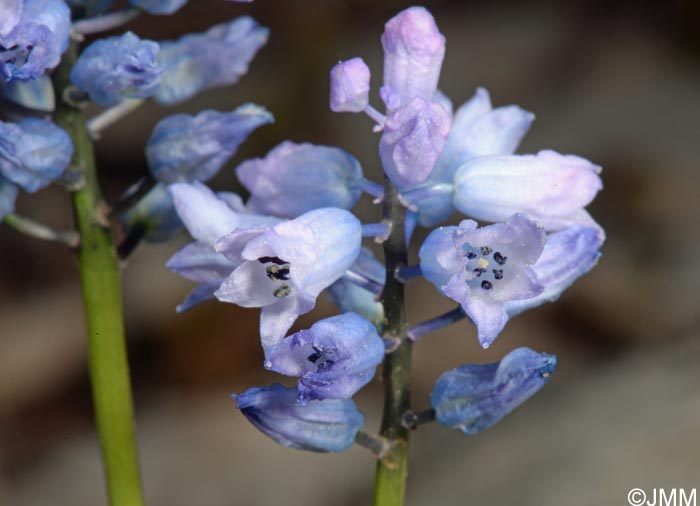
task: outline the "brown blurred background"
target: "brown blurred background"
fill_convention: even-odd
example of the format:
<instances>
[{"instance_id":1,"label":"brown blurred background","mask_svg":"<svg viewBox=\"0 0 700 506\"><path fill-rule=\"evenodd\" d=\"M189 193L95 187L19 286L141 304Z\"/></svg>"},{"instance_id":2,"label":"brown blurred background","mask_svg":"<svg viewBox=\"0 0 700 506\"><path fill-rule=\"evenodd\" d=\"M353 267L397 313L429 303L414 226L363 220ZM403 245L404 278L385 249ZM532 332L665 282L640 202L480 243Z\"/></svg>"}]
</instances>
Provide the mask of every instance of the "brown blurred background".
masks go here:
<instances>
[{"instance_id":1,"label":"brown blurred background","mask_svg":"<svg viewBox=\"0 0 700 506\"><path fill-rule=\"evenodd\" d=\"M440 86L459 106L481 85L489 89L495 106L516 103L538 116L519 152L526 153L545 148L581 155L603 166L604 190L589 209L609 234L600 265L559 300L514 319L487 353L477 346L474 329L462 322L415 345L414 405L427 408L427 396L438 374L463 363L493 361L519 345L557 354L560 363L550 383L535 398L485 433L471 438L433 424L418 431L412 442L408 505L623 505L631 488L700 487L700 138L700 7L694 0L642 2L574 1L465 1L426 1L449 43ZM374 462L369 452L356 447L341 455L317 455L281 448L251 427L237 411L228 394L286 379L264 372L256 331L259 312L212 301L180 316L173 309L193 285L166 270L165 260L188 240L184 234L167 244L141 246L124 266L125 301L140 450L147 498L150 506L307 505L368 504L372 493ZM377 137L366 117L329 112L327 72L336 61L361 55L373 70L373 104L378 107L382 56L379 38L385 21L411 3L399 1L263 0L243 5L215 0L196 0L172 17L141 17L129 27L144 38L170 39L246 13L272 29L270 39L237 86L208 92L177 108L165 109L149 104L106 132L97 149L106 192L113 199L145 172L143 146L156 120L174 111L227 110L251 100L274 112L276 123L256 131L212 184L218 189L240 190L232 169L243 159L262 155L284 139L340 146L360 159L369 178L379 180ZM80 295L74 257L58 245L40 243L0 226L0 505L74 506L106 504L97 443L92 420ZM55 188L34 196L20 195L19 212L62 228L72 224L67 196ZM410 320L416 323L453 307L427 283L417 282L409 287ZM378 429L381 383L377 379L356 397L371 432ZM297 329L334 310L321 299L315 312L298 319ZM378 210L365 198L357 208L365 219L372 222Z\"/></svg>"}]
</instances>

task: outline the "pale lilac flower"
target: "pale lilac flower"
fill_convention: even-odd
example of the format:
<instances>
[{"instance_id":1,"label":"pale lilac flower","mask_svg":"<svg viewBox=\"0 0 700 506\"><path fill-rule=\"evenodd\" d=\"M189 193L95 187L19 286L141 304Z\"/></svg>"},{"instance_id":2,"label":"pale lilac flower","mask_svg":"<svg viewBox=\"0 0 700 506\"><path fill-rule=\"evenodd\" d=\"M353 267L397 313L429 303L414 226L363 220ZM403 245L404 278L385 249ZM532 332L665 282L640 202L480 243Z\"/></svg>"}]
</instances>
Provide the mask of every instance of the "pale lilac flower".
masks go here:
<instances>
[{"instance_id":1,"label":"pale lilac flower","mask_svg":"<svg viewBox=\"0 0 700 506\"><path fill-rule=\"evenodd\" d=\"M505 302L533 298L543 293L544 289L532 267L542 253L546 234L541 227L521 214L515 214L505 223L500 223L481 228L473 220L463 220L458 227L444 227L434 230L426 239L419 252L421 268L424 276L445 295L460 303L463 309L477 327L479 343L484 347L488 347L503 329L508 319Z\"/></svg>"},{"instance_id":2,"label":"pale lilac flower","mask_svg":"<svg viewBox=\"0 0 700 506\"><path fill-rule=\"evenodd\" d=\"M538 280L544 287L544 292L532 298L506 301L505 306L506 311L510 317L542 304L556 300L566 288L593 268L600 257L600 249L604 240L604 236L599 229L575 225L548 235L542 254L532 267Z\"/></svg>"},{"instance_id":3,"label":"pale lilac flower","mask_svg":"<svg viewBox=\"0 0 700 506\"><path fill-rule=\"evenodd\" d=\"M357 185L363 178L362 169L358 161L348 153L338 148L308 144L297 144L285 141L270 151L265 158L252 159L243 162L236 169L237 177L251 194L246 206L253 212L288 217L295 217L314 209L325 207L336 207L347 209L353 207L362 193Z\"/></svg>"},{"instance_id":4,"label":"pale lilac flower","mask_svg":"<svg viewBox=\"0 0 700 506\"><path fill-rule=\"evenodd\" d=\"M423 226L432 226L445 220L454 212L453 196L454 192L454 176L462 164L476 157L494 155L510 155L515 152L521 140L529 129L534 118L533 114L513 105L493 108L488 91L483 88L478 88L474 96L459 108L454 115L451 128L442 152L429 179L419 187L428 188L438 185L449 185L448 191L429 192L427 197L412 203L416 205L419 213L418 223Z\"/></svg>"},{"instance_id":5,"label":"pale lilac flower","mask_svg":"<svg viewBox=\"0 0 700 506\"><path fill-rule=\"evenodd\" d=\"M158 59L159 45L155 42L141 39L131 32L127 32L122 35L100 39L91 44L81 53L70 74L71 81L82 91L86 92L92 101L102 106L113 106L128 98L146 98L154 94L159 86L162 69Z\"/></svg>"},{"instance_id":6,"label":"pale lilac flower","mask_svg":"<svg viewBox=\"0 0 700 506\"><path fill-rule=\"evenodd\" d=\"M48 69L54 68L59 63L61 54L67 49L71 21L69 8L63 0L25 0L20 3L15 0L11 0L0 7L0 76L4 81L19 80L24 81L34 79L40 76Z\"/></svg>"},{"instance_id":7,"label":"pale lilac flower","mask_svg":"<svg viewBox=\"0 0 700 506\"><path fill-rule=\"evenodd\" d=\"M536 155L489 156L474 158L463 164L455 174L454 206L461 212L475 219L496 222L505 220L514 213L524 213L538 221L548 230L558 230L573 224L596 227L597 225L584 209L593 199L602 186L599 174L601 168L582 158L571 155L562 155L552 151L541 151Z\"/></svg>"},{"instance_id":8,"label":"pale lilac flower","mask_svg":"<svg viewBox=\"0 0 700 506\"><path fill-rule=\"evenodd\" d=\"M549 379L556 365L556 357L545 353L537 353L528 348L518 348L507 355L499 362L485 365L467 364L446 372L439 377L431 394L431 405L435 411L437 421L448 427L457 429L468 435L474 435L492 426L542 388Z\"/></svg>"},{"instance_id":9,"label":"pale lilac flower","mask_svg":"<svg viewBox=\"0 0 700 506\"><path fill-rule=\"evenodd\" d=\"M179 183L168 186L177 214L195 241L185 246L171 257L167 263L167 267L174 272L199 284L177 308L177 312L182 312L206 300L214 298L214 293L225 279L229 277L235 268L240 265L241 261L233 261L214 249L217 240L235 230L261 226L270 226L280 223L279 219L249 213L238 204L235 194L216 195L207 187L200 183L189 184Z\"/></svg>"},{"instance_id":10,"label":"pale lilac flower","mask_svg":"<svg viewBox=\"0 0 700 506\"><path fill-rule=\"evenodd\" d=\"M349 269L360 253L362 232L360 222L350 212L337 208L324 208L311 211L296 218L271 227L237 230L217 242L215 248L240 265L220 287L215 294L219 300L234 303L246 307L262 307L260 331L263 347L267 350L279 343L298 316L311 310L319 293L341 277Z\"/></svg>"},{"instance_id":11,"label":"pale lilac flower","mask_svg":"<svg viewBox=\"0 0 700 506\"><path fill-rule=\"evenodd\" d=\"M147 144L146 150L150 171L157 180L168 183L180 182L205 181L216 175L220 169L235 153L242 142L256 129L265 124L273 122L273 117L267 110L254 104L245 104L228 113L209 110L202 111L195 116L180 114L168 116L157 124Z\"/></svg>"},{"instance_id":12,"label":"pale lilac flower","mask_svg":"<svg viewBox=\"0 0 700 506\"><path fill-rule=\"evenodd\" d=\"M158 15L167 15L172 14L184 6L188 0L130 0L130 3L142 9L151 14Z\"/></svg>"},{"instance_id":13,"label":"pale lilac flower","mask_svg":"<svg viewBox=\"0 0 700 506\"><path fill-rule=\"evenodd\" d=\"M383 361L385 349L384 344L373 324L363 317L355 313L346 313L318 321L309 328L288 336L266 352L265 368L285 375L298 377L298 404L305 404L312 400L333 399L349 399L373 378L376 367Z\"/></svg>"},{"instance_id":14,"label":"pale lilac flower","mask_svg":"<svg viewBox=\"0 0 700 506\"><path fill-rule=\"evenodd\" d=\"M354 58L346 61L340 62L333 67L331 71L330 98L330 107L333 112L361 112L365 110L369 104L370 76L370 70L361 58Z\"/></svg>"},{"instance_id":15,"label":"pale lilac flower","mask_svg":"<svg viewBox=\"0 0 700 506\"><path fill-rule=\"evenodd\" d=\"M45 187L58 178L68 166L72 158L73 146L70 138L64 130L48 121L35 118L29 118L17 123L5 123L0 120L0 173L14 183L20 186L26 191L35 192Z\"/></svg>"},{"instance_id":16,"label":"pale lilac flower","mask_svg":"<svg viewBox=\"0 0 700 506\"><path fill-rule=\"evenodd\" d=\"M278 443L287 447L316 452L342 452L352 445L359 430L364 424L365 420L351 399L330 399L319 401L312 401L303 406L296 404L298 394L296 388L287 388L278 384L267 387L252 388L241 394L232 396L241 412L255 427Z\"/></svg>"},{"instance_id":17,"label":"pale lilac flower","mask_svg":"<svg viewBox=\"0 0 700 506\"><path fill-rule=\"evenodd\" d=\"M155 96L156 101L164 105L172 105L188 99L202 91L221 86L235 84L248 69L248 65L259 49L266 43L269 33L268 29L259 25L250 17L244 16L227 23L215 25L206 32L186 35L174 42L161 42L159 58L163 67L161 85Z\"/></svg>"}]
</instances>

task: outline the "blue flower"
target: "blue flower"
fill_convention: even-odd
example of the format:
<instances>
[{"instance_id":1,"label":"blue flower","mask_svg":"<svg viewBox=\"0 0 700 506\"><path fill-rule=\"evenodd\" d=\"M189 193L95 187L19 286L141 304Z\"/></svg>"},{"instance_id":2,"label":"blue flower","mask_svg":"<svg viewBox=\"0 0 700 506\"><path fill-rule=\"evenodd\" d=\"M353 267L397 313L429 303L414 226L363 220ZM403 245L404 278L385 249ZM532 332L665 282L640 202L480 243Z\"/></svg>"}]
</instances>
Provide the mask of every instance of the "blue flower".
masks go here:
<instances>
[{"instance_id":1,"label":"blue flower","mask_svg":"<svg viewBox=\"0 0 700 506\"><path fill-rule=\"evenodd\" d=\"M463 220L458 227L444 227L434 230L426 239L419 252L421 269L426 279L435 285L441 293L457 301L477 327L479 343L484 347L488 347L498 335L509 319L504 304L509 301L533 298L543 293L544 289L532 267L542 253L546 235L541 226L517 213L505 222L477 229L476 221Z\"/></svg>"},{"instance_id":2,"label":"blue flower","mask_svg":"<svg viewBox=\"0 0 700 506\"><path fill-rule=\"evenodd\" d=\"M202 91L217 87L234 84L247 72L249 63L260 48L266 43L269 33L269 29L259 26L251 17L243 16L228 23L216 25L204 33L189 34L174 42L162 42L159 58L163 67L161 86L155 96L156 101L164 105L172 105L188 99Z\"/></svg>"},{"instance_id":3,"label":"blue flower","mask_svg":"<svg viewBox=\"0 0 700 506\"><path fill-rule=\"evenodd\" d=\"M214 246L218 239L236 230L262 226L272 226L279 223L280 219L248 213L235 194L222 194L216 195L207 187L200 183L191 184L180 183L170 185L169 190L173 200L177 215L195 240L177 252L167 263L168 269L199 284L178 308L178 312L182 312L206 300L214 298L214 294L221 284L241 262L235 262L215 250Z\"/></svg>"},{"instance_id":4,"label":"blue flower","mask_svg":"<svg viewBox=\"0 0 700 506\"><path fill-rule=\"evenodd\" d=\"M319 293L341 277L352 265L360 253L362 234L360 221L348 211L336 208L323 208L308 212L292 220L286 221L272 227L237 230L221 239L215 245L216 250L225 254L229 259L240 264L220 287L215 294L219 300L234 303L246 307L262 307L260 331L263 347L267 350L279 343L298 316L311 310Z\"/></svg>"},{"instance_id":5,"label":"blue flower","mask_svg":"<svg viewBox=\"0 0 700 506\"><path fill-rule=\"evenodd\" d=\"M248 208L253 212L289 217L295 217L314 209L326 207L352 208L362 194L356 183L363 178L361 166L355 158L338 148L308 144L297 144L287 141L282 143L269 152L265 158L248 160L236 167L236 174L251 195L247 203Z\"/></svg>"},{"instance_id":6,"label":"blue flower","mask_svg":"<svg viewBox=\"0 0 700 506\"><path fill-rule=\"evenodd\" d=\"M534 297L525 299L506 301L504 306L510 318L526 310L557 299L565 289L569 287L577 279L591 270L596 264L600 256L600 249L604 240L604 236L599 229L575 225L548 235L542 254L532 267L537 278L544 287L544 292Z\"/></svg>"},{"instance_id":7,"label":"blue flower","mask_svg":"<svg viewBox=\"0 0 700 506\"><path fill-rule=\"evenodd\" d=\"M43 188L58 178L68 166L72 158L73 148L70 138L64 130L50 122L34 118L30 118L17 123L5 123L0 120L0 173L6 178L29 192L35 192Z\"/></svg>"},{"instance_id":8,"label":"blue flower","mask_svg":"<svg viewBox=\"0 0 700 506\"><path fill-rule=\"evenodd\" d=\"M467 364L446 372L438 378L431 395L431 405L435 411L437 420L447 427L457 429L468 435L474 435L492 426L542 388L549 379L556 364L556 356L537 353L527 348L518 348L504 357L501 362L483 365Z\"/></svg>"},{"instance_id":9,"label":"blue flower","mask_svg":"<svg viewBox=\"0 0 700 506\"><path fill-rule=\"evenodd\" d=\"M455 174L455 186L454 205L461 212L476 219L495 222L504 220L514 213L524 213L538 221L548 230L558 230L574 224L600 228L583 208L591 202L602 187L602 183L598 174L601 168L582 158L571 155L562 155L552 151L541 151L536 155L486 156L472 159L463 164Z\"/></svg>"},{"instance_id":10,"label":"blue flower","mask_svg":"<svg viewBox=\"0 0 700 506\"><path fill-rule=\"evenodd\" d=\"M255 427L281 445L292 448L318 452L340 452L349 448L353 443L358 431L364 424L364 417L357 409L353 401L348 399L330 399L319 401L312 401L303 406L297 405L297 390L276 384L268 387L250 389L241 394L232 396L241 412Z\"/></svg>"},{"instance_id":11,"label":"blue flower","mask_svg":"<svg viewBox=\"0 0 700 506\"><path fill-rule=\"evenodd\" d=\"M441 184L450 185L450 192L442 192L416 202L419 214L419 224L423 226L432 226L445 220L454 212L453 196L454 190L453 184L455 174L462 164L478 156L499 155L510 155L514 153L523 137L530 128L534 115L516 106L492 107L488 92L483 88L478 88L474 96L457 110L453 118L452 125L443 150L429 179L420 186L429 187Z\"/></svg>"},{"instance_id":12,"label":"blue flower","mask_svg":"<svg viewBox=\"0 0 700 506\"><path fill-rule=\"evenodd\" d=\"M61 0L25 0L21 2L11 0L0 7L0 76L4 81L17 80L26 81L40 76L48 69L54 68L59 63L61 54L67 49L71 21L69 7Z\"/></svg>"},{"instance_id":13,"label":"blue flower","mask_svg":"<svg viewBox=\"0 0 700 506\"><path fill-rule=\"evenodd\" d=\"M363 288L344 277L334 283L328 288L327 295L331 302L336 305L341 312L355 312L369 320L380 329L384 323L384 306L379 302L376 294ZM380 285L384 285L386 276L386 267L380 263L369 249L363 247L357 259L350 270L364 276Z\"/></svg>"},{"instance_id":14,"label":"blue flower","mask_svg":"<svg viewBox=\"0 0 700 506\"><path fill-rule=\"evenodd\" d=\"M91 44L82 52L70 74L71 81L81 90L87 93L93 101L102 106L113 106L128 98L146 98L154 94L159 86L162 69L158 61L159 45L155 42L141 39L131 32L127 32L123 35L101 39Z\"/></svg>"},{"instance_id":15,"label":"blue flower","mask_svg":"<svg viewBox=\"0 0 700 506\"><path fill-rule=\"evenodd\" d=\"M18 192L18 187L0 174L0 223L5 216L14 212L15 204Z\"/></svg>"},{"instance_id":16,"label":"blue flower","mask_svg":"<svg viewBox=\"0 0 700 506\"><path fill-rule=\"evenodd\" d=\"M302 330L284 339L277 345L267 351L266 355L265 368L285 375L299 377L298 388L298 404L306 404L311 400L334 399L349 399L372 379L376 368L384 358L385 347L374 326L370 321L355 313L345 313L318 321L308 329Z\"/></svg>"},{"instance_id":17,"label":"blue flower","mask_svg":"<svg viewBox=\"0 0 700 506\"><path fill-rule=\"evenodd\" d=\"M235 153L239 146L256 128L273 121L272 115L262 107L252 104L244 104L233 111L226 113L210 110L203 111L196 115L178 114L166 117L157 124L147 144L146 150L150 171L157 180L169 183L184 181L205 181L216 175L219 170Z\"/></svg>"},{"instance_id":18,"label":"blue flower","mask_svg":"<svg viewBox=\"0 0 700 506\"><path fill-rule=\"evenodd\" d=\"M184 6L188 0L130 0L130 3L146 11L151 14L158 15L167 15L172 14Z\"/></svg>"}]
</instances>

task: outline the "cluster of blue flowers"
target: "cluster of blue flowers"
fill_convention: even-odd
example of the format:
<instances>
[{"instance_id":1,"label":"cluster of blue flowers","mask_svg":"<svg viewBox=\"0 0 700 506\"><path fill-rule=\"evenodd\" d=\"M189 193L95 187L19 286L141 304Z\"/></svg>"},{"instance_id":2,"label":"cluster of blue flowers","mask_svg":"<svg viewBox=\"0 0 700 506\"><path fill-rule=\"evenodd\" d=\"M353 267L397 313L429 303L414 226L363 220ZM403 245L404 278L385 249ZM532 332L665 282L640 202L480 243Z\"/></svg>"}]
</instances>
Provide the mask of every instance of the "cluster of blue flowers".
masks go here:
<instances>
[{"instance_id":1,"label":"cluster of blue flowers","mask_svg":"<svg viewBox=\"0 0 700 506\"><path fill-rule=\"evenodd\" d=\"M215 193L206 185L254 130L274 120L264 107L247 103L230 112L204 111L196 115L174 114L158 122L145 149L155 187L120 219L127 230L139 227L147 240L165 240L183 224L194 240L168 260L170 270L198 284L177 310L183 311L211 298L245 307L261 308L260 333L266 369L299 379L294 389L278 385L251 389L234 397L240 410L256 427L282 445L313 451L342 451L351 445L365 421L351 397L371 380L392 344L380 336L385 316L378 299L386 280L386 269L362 243L363 238L384 239L391 232L385 223L362 224L350 211L364 191L381 201L384 187L365 178L359 161L338 147L282 142L262 158L243 161L235 172L250 195L246 200L231 192ZM378 149L384 173L399 192L406 209L406 237L409 242L416 227L435 227L457 212L469 217L457 225L434 228L419 249L420 264L395 274L405 280L420 274L459 306L453 313L414 326L408 335L414 340L465 315L475 326L481 346L490 346L511 317L554 299L596 264L605 234L585 210L602 186L599 167L582 158L544 150L534 155L513 154L535 117L517 106L493 108L488 92L481 88L458 110L437 87L446 44L430 12L413 6L388 21L381 39L385 58L381 95L385 113L369 105L370 70L360 57L341 62L331 69L330 108L337 112L366 112L381 135ZM82 52L70 76L78 94L104 107L118 106L126 100L152 98L163 106L178 103L208 88L236 83L269 33L247 16L171 42L146 41L131 33L95 41ZM486 429L537 392L551 376L556 358L520 347L492 365L467 364L440 376L429 400L437 421L471 435ZM72 13L62 0L12 0L0 6L0 75L9 84L3 87L5 97L35 110L41 76L56 65L67 46ZM70 162L72 150L68 136L49 121L28 119L15 123L0 123L0 215L12 212L18 185L31 193L59 178ZM297 316L310 312L324 290L342 312L288 336ZM67 3L85 19L106 13L112 1L73 0ZM132 5L153 14L170 14L187 1L131 0Z\"/></svg>"}]
</instances>

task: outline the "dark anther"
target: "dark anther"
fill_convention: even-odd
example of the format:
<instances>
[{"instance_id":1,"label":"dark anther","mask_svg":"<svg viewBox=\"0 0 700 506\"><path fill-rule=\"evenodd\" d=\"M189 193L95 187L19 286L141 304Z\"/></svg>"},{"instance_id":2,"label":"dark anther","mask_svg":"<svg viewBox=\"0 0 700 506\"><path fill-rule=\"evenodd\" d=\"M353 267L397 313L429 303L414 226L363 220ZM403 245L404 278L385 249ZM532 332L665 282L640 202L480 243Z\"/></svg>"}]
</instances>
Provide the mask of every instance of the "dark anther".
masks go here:
<instances>
[{"instance_id":1,"label":"dark anther","mask_svg":"<svg viewBox=\"0 0 700 506\"><path fill-rule=\"evenodd\" d=\"M287 262L277 257L264 256L264 257L257 258L259 262L264 264L265 263L273 263L279 265L283 265L287 263Z\"/></svg>"},{"instance_id":2,"label":"dark anther","mask_svg":"<svg viewBox=\"0 0 700 506\"><path fill-rule=\"evenodd\" d=\"M497 280L501 280L503 277L503 270L501 269L493 269L494 278Z\"/></svg>"},{"instance_id":3,"label":"dark anther","mask_svg":"<svg viewBox=\"0 0 700 506\"><path fill-rule=\"evenodd\" d=\"M473 259L477 257L476 253L473 252L473 251L469 251L466 253L466 257L469 259Z\"/></svg>"},{"instance_id":4,"label":"dark anther","mask_svg":"<svg viewBox=\"0 0 700 506\"><path fill-rule=\"evenodd\" d=\"M490 254L492 251L493 250L489 247L487 246L483 246L479 249L481 249L482 256L486 256Z\"/></svg>"},{"instance_id":5,"label":"dark anther","mask_svg":"<svg viewBox=\"0 0 700 506\"><path fill-rule=\"evenodd\" d=\"M500 252L496 252L493 256L494 260L500 265L505 265L506 263L507 257L503 256Z\"/></svg>"},{"instance_id":6,"label":"dark anther","mask_svg":"<svg viewBox=\"0 0 700 506\"><path fill-rule=\"evenodd\" d=\"M315 352L310 355L307 358L308 361L315 364L320 358L320 354L317 352Z\"/></svg>"},{"instance_id":7,"label":"dark anther","mask_svg":"<svg viewBox=\"0 0 700 506\"><path fill-rule=\"evenodd\" d=\"M486 280L483 280L481 283L481 288L485 290L490 290L492 287L492 283Z\"/></svg>"},{"instance_id":8,"label":"dark anther","mask_svg":"<svg viewBox=\"0 0 700 506\"><path fill-rule=\"evenodd\" d=\"M282 267L278 267L277 265L272 265L266 268L266 273L267 277L271 280L289 280L289 274L290 270L288 264L287 264Z\"/></svg>"},{"instance_id":9,"label":"dark anther","mask_svg":"<svg viewBox=\"0 0 700 506\"><path fill-rule=\"evenodd\" d=\"M487 269L485 268L476 268L471 271L475 273L477 277L479 277L484 273L485 273Z\"/></svg>"},{"instance_id":10,"label":"dark anther","mask_svg":"<svg viewBox=\"0 0 700 506\"><path fill-rule=\"evenodd\" d=\"M317 370L319 372L324 372L329 370L335 363L335 361L329 359L325 359L327 360L324 360L318 365Z\"/></svg>"},{"instance_id":11,"label":"dark anther","mask_svg":"<svg viewBox=\"0 0 700 506\"><path fill-rule=\"evenodd\" d=\"M273 295L277 298L283 298L288 296L291 292L291 290L289 286L285 284L283 284L277 288L273 293Z\"/></svg>"}]
</instances>

